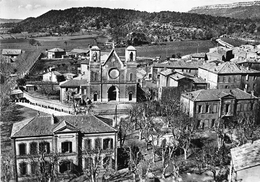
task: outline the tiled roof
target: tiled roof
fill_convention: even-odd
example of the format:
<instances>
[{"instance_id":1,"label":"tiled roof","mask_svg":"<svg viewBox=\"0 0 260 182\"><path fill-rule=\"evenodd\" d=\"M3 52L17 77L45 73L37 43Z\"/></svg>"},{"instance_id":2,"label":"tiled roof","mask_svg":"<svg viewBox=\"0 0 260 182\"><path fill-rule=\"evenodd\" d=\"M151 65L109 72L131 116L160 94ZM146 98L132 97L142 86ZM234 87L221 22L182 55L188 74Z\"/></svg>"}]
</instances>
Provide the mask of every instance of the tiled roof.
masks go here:
<instances>
[{"instance_id":1,"label":"tiled roof","mask_svg":"<svg viewBox=\"0 0 260 182\"><path fill-rule=\"evenodd\" d=\"M243 169L252 167L260 165L260 140L257 140L252 143L248 143L243 145L239 147L233 148L231 150L231 155L233 164L235 171L238 171Z\"/></svg>"},{"instance_id":2,"label":"tiled roof","mask_svg":"<svg viewBox=\"0 0 260 182\"><path fill-rule=\"evenodd\" d=\"M158 68L158 67L161 68L165 68L180 69L198 69L199 66L203 65L203 61L195 61L187 62L183 60L179 60L181 61L170 62L164 63L159 63L154 65L153 67Z\"/></svg>"},{"instance_id":3,"label":"tiled roof","mask_svg":"<svg viewBox=\"0 0 260 182\"><path fill-rule=\"evenodd\" d=\"M62 74L57 71L51 71L49 72L44 74L44 75L47 74L51 73L55 75L59 75L57 76L62 75Z\"/></svg>"},{"instance_id":4,"label":"tiled roof","mask_svg":"<svg viewBox=\"0 0 260 182\"><path fill-rule=\"evenodd\" d=\"M217 66L214 66L216 65L211 63L209 64L205 64L199 67L201 68L209 71L214 73L221 74L229 74L240 73L238 74L245 73L260 73L260 71L254 70L253 69L247 70L247 68L243 66L240 66L233 62L224 62L224 63Z\"/></svg>"},{"instance_id":5,"label":"tiled roof","mask_svg":"<svg viewBox=\"0 0 260 182\"><path fill-rule=\"evenodd\" d=\"M175 73L173 71L172 69L167 69L165 70L160 72L160 74L165 75L163 76L168 76Z\"/></svg>"},{"instance_id":6,"label":"tiled roof","mask_svg":"<svg viewBox=\"0 0 260 182\"><path fill-rule=\"evenodd\" d=\"M3 49L2 51L2 55L18 55L22 53L22 50L20 49Z\"/></svg>"},{"instance_id":7,"label":"tiled roof","mask_svg":"<svg viewBox=\"0 0 260 182\"><path fill-rule=\"evenodd\" d=\"M23 93L20 89L16 89L11 91L11 95L19 94Z\"/></svg>"},{"instance_id":8,"label":"tiled roof","mask_svg":"<svg viewBox=\"0 0 260 182\"><path fill-rule=\"evenodd\" d=\"M199 58L205 58L206 54L207 53L195 53L191 55L192 57Z\"/></svg>"},{"instance_id":9,"label":"tiled roof","mask_svg":"<svg viewBox=\"0 0 260 182\"><path fill-rule=\"evenodd\" d=\"M93 115L71 115L67 116L54 116L54 118L55 124L51 123L53 122L53 116L41 116L28 120L13 124L12 133L11 137L15 138L17 137L21 137L44 136L50 136L54 134L52 133L64 127L68 126L74 130L72 131L76 131L76 129L82 133L99 133L112 132L116 132L116 130L107 124L106 125L107 119L103 122L101 117L97 117Z\"/></svg>"},{"instance_id":10,"label":"tiled roof","mask_svg":"<svg viewBox=\"0 0 260 182\"><path fill-rule=\"evenodd\" d=\"M60 87L78 87L82 85L87 85L88 84L88 80L84 79L80 80L74 79L70 80L69 80L61 84L60 83Z\"/></svg>"},{"instance_id":11,"label":"tiled roof","mask_svg":"<svg viewBox=\"0 0 260 182\"><path fill-rule=\"evenodd\" d=\"M60 48L55 48L48 50L48 52L65 52L65 50Z\"/></svg>"},{"instance_id":12,"label":"tiled roof","mask_svg":"<svg viewBox=\"0 0 260 182\"><path fill-rule=\"evenodd\" d=\"M179 73L175 73L173 74L169 77L175 80L180 80L184 78L185 78L187 77Z\"/></svg>"},{"instance_id":13,"label":"tiled roof","mask_svg":"<svg viewBox=\"0 0 260 182\"><path fill-rule=\"evenodd\" d=\"M182 96L186 97L194 101L207 101L218 100L223 97L227 95L231 95L235 97L235 98L239 100L246 99L257 99L257 97L253 96L250 94L241 90L242 89L235 88L237 89L214 89L204 90L204 89L191 92L187 92L182 94Z\"/></svg>"},{"instance_id":14,"label":"tiled roof","mask_svg":"<svg viewBox=\"0 0 260 182\"><path fill-rule=\"evenodd\" d=\"M88 53L89 51L89 49L84 49L76 48L70 51L72 53Z\"/></svg>"}]
</instances>

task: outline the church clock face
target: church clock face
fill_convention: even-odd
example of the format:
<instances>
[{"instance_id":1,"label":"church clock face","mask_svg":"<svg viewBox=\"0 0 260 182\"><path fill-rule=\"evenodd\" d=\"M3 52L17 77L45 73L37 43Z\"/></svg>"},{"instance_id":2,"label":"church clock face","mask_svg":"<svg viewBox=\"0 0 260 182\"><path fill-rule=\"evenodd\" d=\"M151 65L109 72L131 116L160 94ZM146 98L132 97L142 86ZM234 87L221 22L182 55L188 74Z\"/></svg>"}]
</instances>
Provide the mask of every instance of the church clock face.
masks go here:
<instances>
[{"instance_id":1,"label":"church clock face","mask_svg":"<svg viewBox=\"0 0 260 182\"><path fill-rule=\"evenodd\" d=\"M110 70L109 73L109 77L113 79L114 79L118 78L120 74L118 69L114 68Z\"/></svg>"}]
</instances>

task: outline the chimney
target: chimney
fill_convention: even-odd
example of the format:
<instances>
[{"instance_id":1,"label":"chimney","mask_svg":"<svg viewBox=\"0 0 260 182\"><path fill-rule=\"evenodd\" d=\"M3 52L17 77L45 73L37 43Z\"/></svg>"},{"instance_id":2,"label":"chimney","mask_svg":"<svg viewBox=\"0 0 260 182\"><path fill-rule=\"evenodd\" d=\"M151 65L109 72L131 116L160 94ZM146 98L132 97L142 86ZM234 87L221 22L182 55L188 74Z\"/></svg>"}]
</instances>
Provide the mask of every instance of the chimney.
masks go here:
<instances>
[{"instance_id":1,"label":"chimney","mask_svg":"<svg viewBox=\"0 0 260 182\"><path fill-rule=\"evenodd\" d=\"M53 113L51 116L51 124L56 124L55 119L55 117Z\"/></svg>"}]
</instances>

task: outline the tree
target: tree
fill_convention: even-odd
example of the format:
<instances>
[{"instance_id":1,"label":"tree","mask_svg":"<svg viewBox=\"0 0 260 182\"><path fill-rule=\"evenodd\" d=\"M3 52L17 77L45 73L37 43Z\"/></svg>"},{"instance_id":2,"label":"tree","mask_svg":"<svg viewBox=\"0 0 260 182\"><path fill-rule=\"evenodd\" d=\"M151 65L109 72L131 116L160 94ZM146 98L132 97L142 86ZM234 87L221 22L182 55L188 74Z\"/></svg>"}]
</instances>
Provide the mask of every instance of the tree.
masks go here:
<instances>
[{"instance_id":1,"label":"tree","mask_svg":"<svg viewBox=\"0 0 260 182\"><path fill-rule=\"evenodd\" d=\"M38 46L36 47L41 46L40 42L34 39L29 39L29 44L33 46Z\"/></svg>"}]
</instances>

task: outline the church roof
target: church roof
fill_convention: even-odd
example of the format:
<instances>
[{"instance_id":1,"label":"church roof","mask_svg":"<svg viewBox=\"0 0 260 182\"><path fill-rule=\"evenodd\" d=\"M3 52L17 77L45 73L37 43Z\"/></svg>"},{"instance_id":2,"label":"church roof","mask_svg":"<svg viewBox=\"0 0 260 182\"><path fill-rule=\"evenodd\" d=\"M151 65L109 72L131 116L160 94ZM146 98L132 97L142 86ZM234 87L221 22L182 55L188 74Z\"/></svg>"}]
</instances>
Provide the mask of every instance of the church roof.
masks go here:
<instances>
[{"instance_id":1,"label":"church roof","mask_svg":"<svg viewBox=\"0 0 260 182\"><path fill-rule=\"evenodd\" d=\"M67 116L40 116L36 117L16 123L14 123L11 136L12 138L21 137L44 136L49 136L53 135L53 133L65 127L70 129L72 131L79 131L82 133L113 133L117 131L113 128L104 122L101 117L97 117L93 115L71 115Z\"/></svg>"}]
</instances>

